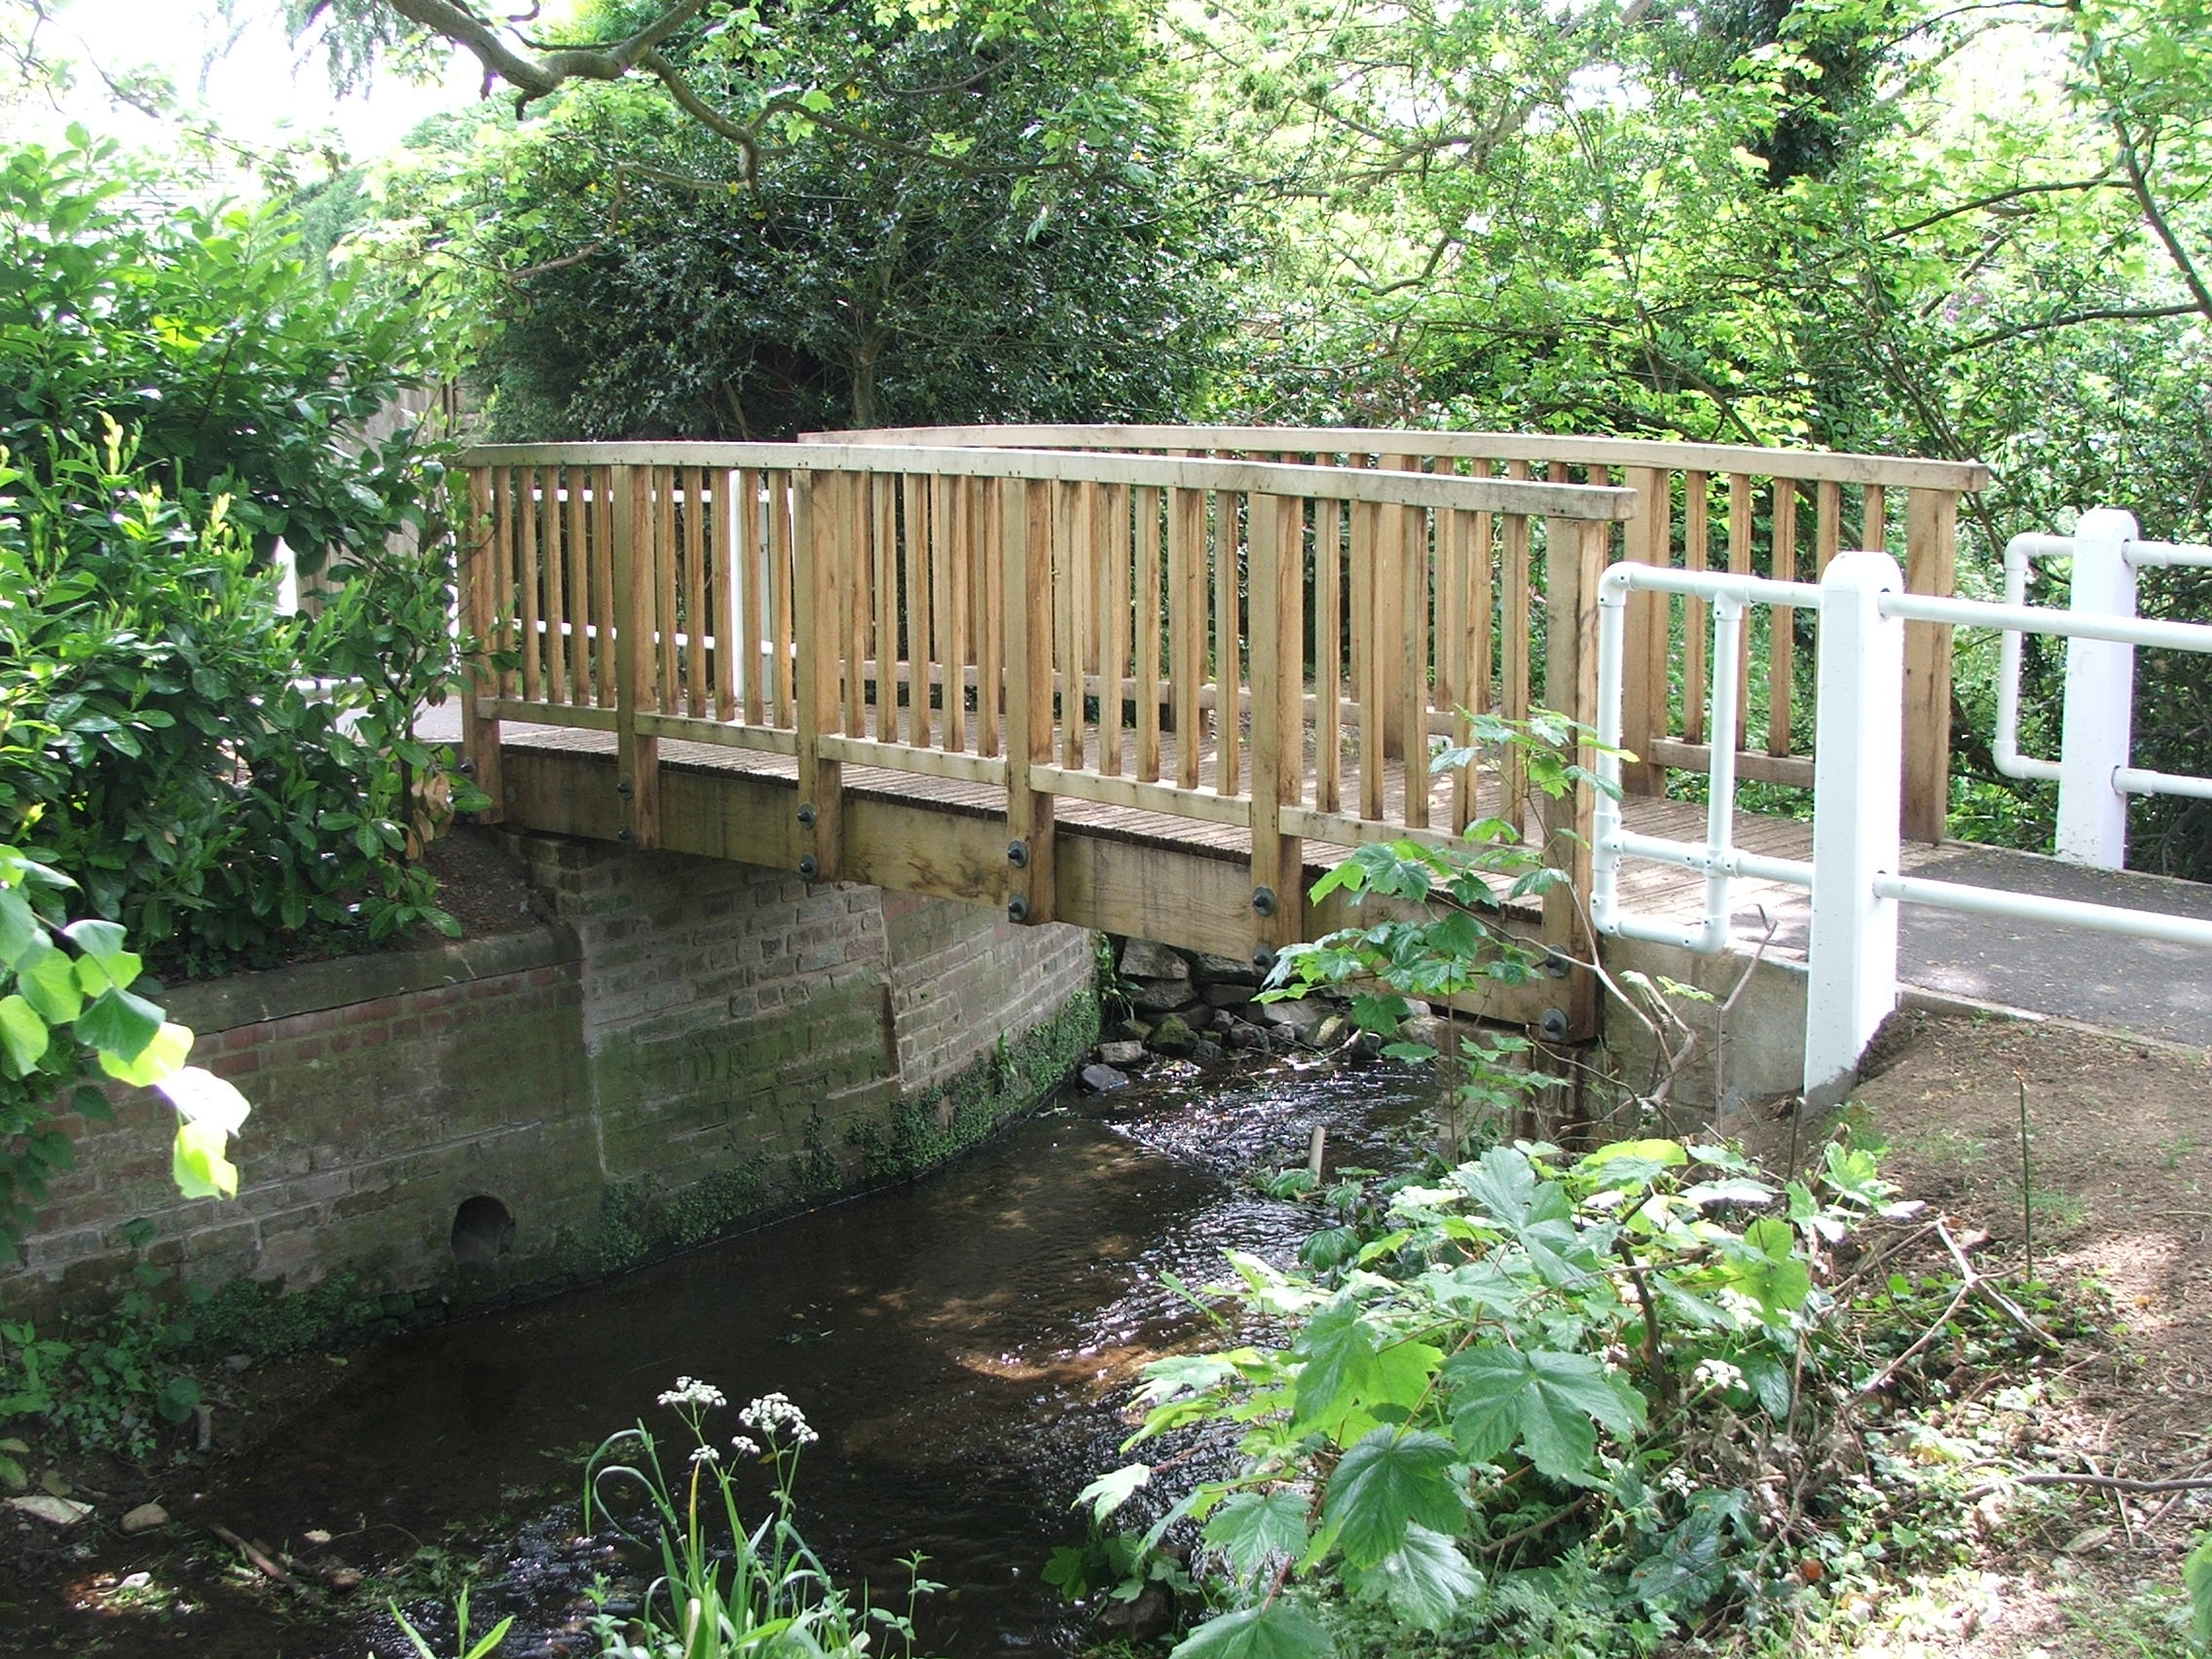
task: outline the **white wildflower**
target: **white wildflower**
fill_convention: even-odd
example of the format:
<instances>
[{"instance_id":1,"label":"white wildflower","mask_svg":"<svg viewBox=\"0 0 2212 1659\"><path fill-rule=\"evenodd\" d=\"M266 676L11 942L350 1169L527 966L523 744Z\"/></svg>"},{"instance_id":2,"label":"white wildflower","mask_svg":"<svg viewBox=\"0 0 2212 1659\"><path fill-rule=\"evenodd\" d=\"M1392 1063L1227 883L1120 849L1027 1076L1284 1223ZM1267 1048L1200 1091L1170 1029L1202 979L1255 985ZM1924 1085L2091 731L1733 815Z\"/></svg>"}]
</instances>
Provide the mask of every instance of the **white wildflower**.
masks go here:
<instances>
[{"instance_id":1,"label":"white wildflower","mask_svg":"<svg viewBox=\"0 0 2212 1659\"><path fill-rule=\"evenodd\" d=\"M691 1463L698 1464L719 1461L719 1452L710 1444L701 1444L691 1455Z\"/></svg>"},{"instance_id":2,"label":"white wildflower","mask_svg":"<svg viewBox=\"0 0 2212 1659\"><path fill-rule=\"evenodd\" d=\"M813 1444L819 1437L807 1422L801 1411L780 1391L755 1399L741 1414L741 1420L772 1444L779 1436L787 1436L793 1445Z\"/></svg>"},{"instance_id":3,"label":"white wildflower","mask_svg":"<svg viewBox=\"0 0 2212 1659\"><path fill-rule=\"evenodd\" d=\"M1694 1369L1693 1380L1700 1386L1732 1387L1740 1385L1744 1380L1744 1375L1740 1368L1726 1360L1709 1357L1701 1360Z\"/></svg>"},{"instance_id":4,"label":"white wildflower","mask_svg":"<svg viewBox=\"0 0 2212 1659\"><path fill-rule=\"evenodd\" d=\"M658 1395L658 1404L668 1407L695 1406L709 1408L719 1408L727 1403L720 1390L714 1385L683 1375L679 1378L675 1388Z\"/></svg>"},{"instance_id":5,"label":"white wildflower","mask_svg":"<svg viewBox=\"0 0 2212 1659\"><path fill-rule=\"evenodd\" d=\"M742 1456L757 1456L761 1450L758 1444L749 1437L741 1435L733 1438L730 1444L735 1452Z\"/></svg>"}]
</instances>

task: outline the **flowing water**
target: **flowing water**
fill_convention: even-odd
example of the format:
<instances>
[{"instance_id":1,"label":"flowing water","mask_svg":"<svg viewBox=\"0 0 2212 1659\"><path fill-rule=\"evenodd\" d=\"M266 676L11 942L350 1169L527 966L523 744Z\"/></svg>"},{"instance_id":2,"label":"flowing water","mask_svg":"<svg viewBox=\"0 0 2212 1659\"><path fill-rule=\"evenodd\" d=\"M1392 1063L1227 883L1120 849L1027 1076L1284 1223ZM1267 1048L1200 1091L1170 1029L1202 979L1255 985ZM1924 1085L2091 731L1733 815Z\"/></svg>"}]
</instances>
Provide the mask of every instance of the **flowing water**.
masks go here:
<instances>
[{"instance_id":1,"label":"flowing water","mask_svg":"<svg viewBox=\"0 0 2212 1659\"><path fill-rule=\"evenodd\" d=\"M459 1557L488 1548L490 1578L476 1592L478 1615L518 1614L504 1656L581 1650L571 1625L581 1590L608 1554L576 1538L578 1468L589 1446L639 1418L688 1440L654 1397L683 1375L715 1382L732 1403L717 1419L726 1441L743 1400L779 1390L801 1406L822 1437L805 1455L798 1494L801 1530L843 1578L869 1580L879 1602L903 1602L903 1558L918 1550L944 1590L920 1605L921 1650L959 1658L1074 1651L1081 1629L1037 1573L1053 1546L1081 1536L1069 1504L1088 1479L1120 1463L1129 1384L1146 1359L1195 1339L1201 1320L1162 1280L1213 1281L1230 1246L1286 1258L1314 1224L1313 1210L1259 1196L1249 1172L1302 1161L1313 1124L1330 1125L1330 1165L1382 1162L1388 1129L1419 1108L1424 1088L1394 1067L1351 1071L1284 1059L1237 1076L1156 1082L1109 1097L1051 1106L929 1179L747 1235L594 1289L412 1336L355 1359L340 1388L284 1425L192 1511L245 1536L311 1556L310 1530L339 1534L329 1549L370 1566L446 1537ZM272 1597L232 1601L202 1586L197 1614L98 1620L123 1653L140 1624L148 1650L268 1657L398 1652L388 1622L318 1617L276 1627Z\"/></svg>"}]
</instances>

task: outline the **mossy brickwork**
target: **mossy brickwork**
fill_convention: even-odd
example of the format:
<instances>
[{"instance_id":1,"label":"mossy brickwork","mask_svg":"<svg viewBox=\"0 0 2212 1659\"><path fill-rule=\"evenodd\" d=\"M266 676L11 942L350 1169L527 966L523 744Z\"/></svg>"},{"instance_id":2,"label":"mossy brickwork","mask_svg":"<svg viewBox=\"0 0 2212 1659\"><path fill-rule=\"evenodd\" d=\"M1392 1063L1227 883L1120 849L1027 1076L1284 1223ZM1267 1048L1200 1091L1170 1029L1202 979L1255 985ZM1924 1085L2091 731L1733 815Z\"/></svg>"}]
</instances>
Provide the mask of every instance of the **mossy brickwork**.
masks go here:
<instances>
[{"instance_id":1,"label":"mossy brickwork","mask_svg":"<svg viewBox=\"0 0 2212 1659\"><path fill-rule=\"evenodd\" d=\"M116 1125L68 1124L80 1147L18 1270L0 1272L0 1310L28 1313L99 1300L139 1259L119 1230L135 1217L154 1225L144 1257L201 1285L249 1278L300 1288L342 1272L365 1295L473 1301L521 1286L609 1272L765 1218L924 1168L982 1136L1063 1076L1096 1033L1089 937L1072 928L1012 928L988 910L844 886L810 885L778 871L544 836L517 842L559 924L511 938L250 976L171 992L171 1014L201 1032L200 1056L242 1087L256 1108L238 1150L244 1182L237 1200L184 1202L166 1183L166 1119L151 1100L122 1099ZM495 1198L512 1222L456 1255L454 1227L461 1204Z\"/></svg>"}]
</instances>

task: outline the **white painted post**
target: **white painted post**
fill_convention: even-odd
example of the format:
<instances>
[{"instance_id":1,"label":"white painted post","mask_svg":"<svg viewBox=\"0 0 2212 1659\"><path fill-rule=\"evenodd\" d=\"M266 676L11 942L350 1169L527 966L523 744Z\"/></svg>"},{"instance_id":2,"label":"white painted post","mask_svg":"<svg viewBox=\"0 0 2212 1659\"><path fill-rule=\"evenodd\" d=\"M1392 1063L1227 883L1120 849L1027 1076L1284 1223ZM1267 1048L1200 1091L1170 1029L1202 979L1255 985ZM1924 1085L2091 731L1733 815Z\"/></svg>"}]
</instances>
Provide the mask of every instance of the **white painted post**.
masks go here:
<instances>
[{"instance_id":1,"label":"white painted post","mask_svg":"<svg viewBox=\"0 0 2212 1659\"><path fill-rule=\"evenodd\" d=\"M1883 595L1903 590L1903 579L1896 561L1881 551L1848 551L1834 556L1823 579L1819 634L1812 916L1809 947L1804 1079L1808 1106L1833 1105L1847 1094L1865 1048L1896 1004L1898 903L1875 893L1874 877L1899 870L1904 623L1881 612Z\"/></svg>"},{"instance_id":2,"label":"white painted post","mask_svg":"<svg viewBox=\"0 0 2212 1659\"><path fill-rule=\"evenodd\" d=\"M2124 867L2128 801L2114 786L2114 773L2130 762L2134 646L2078 638L2068 641L2055 853L2059 859L2113 869ZM2136 577L2124 547L2137 536L2137 523L2129 513L2097 508L2083 515L2074 535L2071 609L2077 614L2136 615Z\"/></svg>"}]
</instances>

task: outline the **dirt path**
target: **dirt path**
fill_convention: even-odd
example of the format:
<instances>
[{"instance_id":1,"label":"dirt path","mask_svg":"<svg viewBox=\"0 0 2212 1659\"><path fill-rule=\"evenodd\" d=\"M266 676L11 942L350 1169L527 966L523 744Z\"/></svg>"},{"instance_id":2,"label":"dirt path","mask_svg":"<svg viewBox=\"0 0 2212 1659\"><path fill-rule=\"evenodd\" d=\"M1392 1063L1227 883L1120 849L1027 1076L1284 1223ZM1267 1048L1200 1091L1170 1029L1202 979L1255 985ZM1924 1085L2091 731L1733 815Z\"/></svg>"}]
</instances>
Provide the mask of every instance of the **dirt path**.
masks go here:
<instances>
[{"instance_id":1,"label":"dirt path","mask_svg":"<svg viewBox=\"0 0 2212 1659\"><path fill-rule=\"evenodd\" d=\"M1903 1191L1984 1235L1976 1262L1988 1275L2017 1278L2032 1230L2036 1276L2067 1292L2104 1334L2072 1342L2036 1374L1962 1386L1958 1405L1937 1416L1936 1456L1955 1456L1969 1470L1983 1456L2041 1469L2153 1480L2212 1475L2212 1055L2053 1025L1914 1017L1885 1041L1886 1055L1850 1109L1853 1120L1889 1143L1883 1172ZM2184 1649L2167 1623L2190 1538L2212 1525L2212 1492L2116 1496L2074 1488L1991 1493L1973 1513L1978 1538L1958 1567L1866 1606L1826 1650L1842 1655L2162 1659ZM2021 1086L2029 1106L2026 1180L2022 1180ZM1920 1265L1939 1272L1939 1250Z\"/></svg>"}]
</instances>

